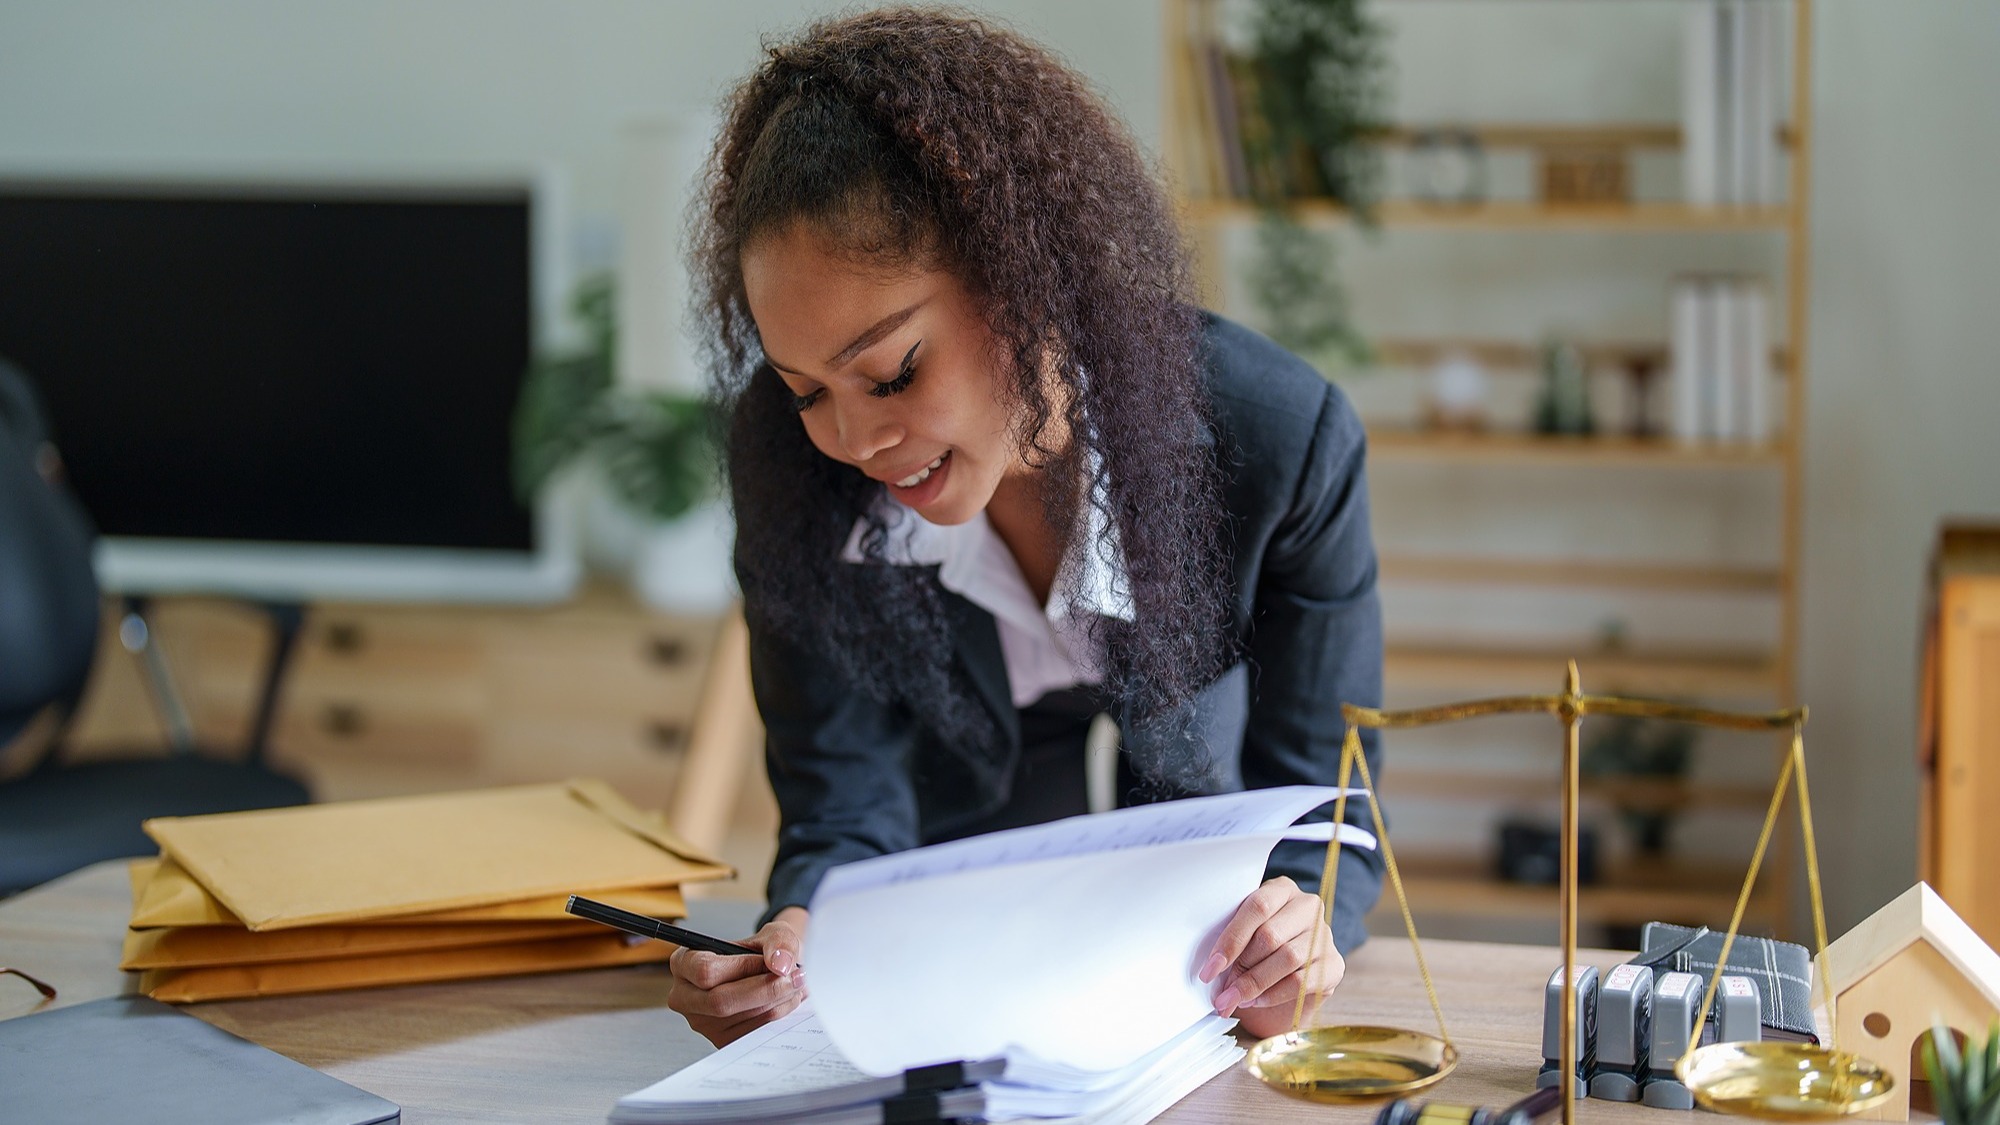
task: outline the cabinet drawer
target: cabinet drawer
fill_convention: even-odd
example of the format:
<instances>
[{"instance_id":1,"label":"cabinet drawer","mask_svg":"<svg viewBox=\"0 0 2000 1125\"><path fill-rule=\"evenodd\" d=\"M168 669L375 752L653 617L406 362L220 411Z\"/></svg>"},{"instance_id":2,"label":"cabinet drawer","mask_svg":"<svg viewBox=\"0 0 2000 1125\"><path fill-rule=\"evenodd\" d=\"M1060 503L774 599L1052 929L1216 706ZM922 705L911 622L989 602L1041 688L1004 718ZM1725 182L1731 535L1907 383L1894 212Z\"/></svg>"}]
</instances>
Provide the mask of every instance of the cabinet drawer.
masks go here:
<instances>
[{"instance_id":1,"label":"cabinet drawer","mask_svg":"<svg viewBox=\"0 0 2000 1125\"><path fill-rule=\"evenodd\" d=\"M593 714L608 710L630 713L663 707L692 707L714 642L715 626L712 622L636 622L628 626L552 628L514 631L491 646L488 668L498 705L512 712L543 712L568 715Z\"/></svg>"},{"instance_id":2,"label":"cabinet drawer","mask_svg":"<svg viewBox=\"0 0 2000 1125\"><path fill-rule=\"evenodd\" d=\"M487 730L485 769L491 783L502 784L576 776L601 777L641 807L663 808L670 797L684 759L692 715L661 714L654 716L617 715L560 718L541 715L497 719Z\"/></svg>"}]
</instances>

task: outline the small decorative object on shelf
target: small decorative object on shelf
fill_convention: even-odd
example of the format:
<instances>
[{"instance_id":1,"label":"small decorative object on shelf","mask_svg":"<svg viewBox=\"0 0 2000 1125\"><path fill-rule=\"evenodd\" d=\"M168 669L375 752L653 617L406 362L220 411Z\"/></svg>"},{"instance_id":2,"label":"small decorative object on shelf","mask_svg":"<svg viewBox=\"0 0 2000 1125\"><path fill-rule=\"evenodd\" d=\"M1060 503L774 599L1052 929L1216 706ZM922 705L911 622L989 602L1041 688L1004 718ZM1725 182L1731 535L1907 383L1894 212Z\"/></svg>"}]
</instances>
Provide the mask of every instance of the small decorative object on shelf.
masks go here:
<instances>
[{"instance_id":1,"label":"small decorative object on shelf","mask_svg":"<svg viewBox=\"0 0 2000 1125\"><path fill-rule=\"evenodd\" d=\"M1652 401L1654 376L1658 374L1662 366L1658 356L1642 352L1630 352L1623 358L1623 366L1631 384L1627 432L1634 439L1648 439L1660 436L1662 428L1655 419Z\"/></svg>"},{"instance_id":2,"label":"small decorative object on shelf","mask_svg":"<svg viewBox=\"0 0 2000 1125\"><path fill-rule=\"evenodd\" d=\"M1632 200L1627 154L1622 148L1610 146L1562 146L1539 149L1537 155L1541 199L1545 204L1568 205L1624 204Z\"/></svg>"},{"instance_id":3,"label":"small decorative object on shelf","mask_svg":"<svg viewBox=\"0 0 2000 1125\"><path fill-rule=\"evenodd\" d=\"M1485 153L1477 135L1468 129L1428 129L1417 132L1410 142L1414 176L1413 195L1426 202L1441 205L1471 206L1485 201L1487 184Z\"/></svg>"},{"instance_id":4,"label":"small decorative object on shelf","mask_svg":"<svg viewBox=\"0 0 2000 1125\"><path fill-rule=\"evenodd\" d=\"M1544 344L1542 352L1542 385L1536 411L1535 428L1539 433L1565 435L1588 435L1594 432L1595 424L1586 365L1582 352L1573 341L1552 337Z\"/></svg>"},{"instance_id":5,"label":"small decorative object on shelf","mask_svg":"<svg viewBox=\"0 0 2000 1125\"><path fill-rule=\"evenodd\" d=\"M1638 779L1658 783L1678 783L1686 780L1697 735L1692 727L1633 717L1615 717L1598 727L1582 753L1583 776L1604 779ZM1614 802L1625 825L1631 830L1639 853L1655 858L1667 852L1668 836L1676 811L1672 802L1656 798L1649 800L1624 799Z\"/></svg>"},{"instance_id":6,"label":"small decorative object on shelf","mask_svg":"<svg viewBox=\"0 0 2000 1125\"><path fill-rule=\"evenodd\" d=\"M1561 828L1538 819L1509 818L1498 825L1497 873L1501 879L1513 883L1554 886L1560 881L1561 851ZM1597 832L1587 824L1578 830L1578 883L1592 886L1598 881Z\"/></svg>"},{"instance_id":7,"label":"small decorative object on shelf","mask_svg":"<svg viewBox=\"0 0 2000 1125\"><path fill-rule=\"evenodd\" d=\"M1488 417L1489 376L1486 369L1466 350L1451 350L1443 354L1431 371L1424 409L1425 425L1432 430L1478 433L1487 429Z\"/></svg>"}]
</instances>

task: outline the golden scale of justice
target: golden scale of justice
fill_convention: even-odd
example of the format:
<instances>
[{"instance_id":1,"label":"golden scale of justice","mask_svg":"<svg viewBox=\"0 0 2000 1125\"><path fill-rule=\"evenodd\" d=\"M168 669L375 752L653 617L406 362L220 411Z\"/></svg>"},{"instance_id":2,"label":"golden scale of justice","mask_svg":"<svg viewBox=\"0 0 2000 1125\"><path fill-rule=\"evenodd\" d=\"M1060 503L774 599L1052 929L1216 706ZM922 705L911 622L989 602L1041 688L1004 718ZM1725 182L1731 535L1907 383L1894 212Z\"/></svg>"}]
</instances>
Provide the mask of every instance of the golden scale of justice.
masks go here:
<instances>
[{"instance_id":1,"label":"golden scale of justice","mask_svg":"<svg viewBox=\"0 0 2000 1125\"><path fill-rule=\"evenodd\" d=\"M1784 1042L1699 1044L1720 975L1732 948L1788 786L1796 778L1815 935L1823 967L1827 941L1803 750L1804 708L1769 714L1730 713L1655 700L1583 695L1575 662L1570 663L1563 693L1487 699L1398 712L1343 705L1346 731L1339 773L1336 823L1343 819L1351 771L1357 771L1368 796L1374 827L1438 1027L1438 1034L1380 1026L1303 1026L1305 989L1295 1004L1293 1031L1258 1042L1246 1061L1253 1075L1280 1091L1315 1102L1350 1103L1405 1096L1441 1081L1459 1062L1424 957L1359 740L1360 728L1412 728L1496 714L1546 712L1559 717L1565 730L1559 904L1564 981L1575 982L1580 721L1587 715L1634 716L1744 730L1792 730L1791 749L1782 769L1687 1050L1674 1072L1702 1106L1720 1112L1788 1122L1857 1114L1888 1099L1893 1080L1879 1065L1830 1045ZM1576 1008L1573 1000L1561 1004L1560 1101L1563 1125L1574 1125L1577 1073ZM1331 911L1339 849L1329 847L1321 885L1322 910ZM1470 1117L1471 1108L1426 1107L1425 1116ZM1820 982L1830 1018L1833 999Z\"/></svg>"}]
</instances>

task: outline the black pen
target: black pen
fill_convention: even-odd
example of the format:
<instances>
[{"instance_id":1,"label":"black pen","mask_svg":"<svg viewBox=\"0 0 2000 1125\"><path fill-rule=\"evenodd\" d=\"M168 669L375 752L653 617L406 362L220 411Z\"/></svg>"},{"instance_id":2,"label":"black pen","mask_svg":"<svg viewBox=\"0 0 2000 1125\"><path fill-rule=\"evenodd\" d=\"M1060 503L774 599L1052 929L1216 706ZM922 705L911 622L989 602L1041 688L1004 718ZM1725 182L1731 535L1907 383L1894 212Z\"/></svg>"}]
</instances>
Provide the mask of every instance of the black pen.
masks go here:
<instances>
[{"instance_id":1,"label":"black pen","mask_svg":"<svg viewBox=\"0 0 2000 1125\"><path fill-rule=\"evenodd\" d=\"M646 916L572 894L568 899L565 908L568 913L640 936L661 940L690 949L726 955L764 956L761 951L709 936Z\"/></svg>"}]
</instances>

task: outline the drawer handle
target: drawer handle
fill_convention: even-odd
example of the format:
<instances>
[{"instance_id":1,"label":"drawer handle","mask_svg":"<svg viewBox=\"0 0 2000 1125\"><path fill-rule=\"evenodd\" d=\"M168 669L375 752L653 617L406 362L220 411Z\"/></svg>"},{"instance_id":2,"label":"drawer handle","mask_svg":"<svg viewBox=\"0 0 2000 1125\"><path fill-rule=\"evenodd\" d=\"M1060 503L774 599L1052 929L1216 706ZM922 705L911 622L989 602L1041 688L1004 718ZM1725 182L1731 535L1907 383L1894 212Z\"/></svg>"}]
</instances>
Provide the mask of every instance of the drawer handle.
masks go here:
<instances>
[{"instance_id":1,"label":"drawer handle","mask_svg":"<svg viewBox=\"0 0 2000 1125\"><path fill-rule=\"evenodd\" d=\"M653 721L646 725L645 736L647 744L654 750L665 752L679 750L685 742L686 730L681 724L665 721Z\"/></svg>"},{"instance_id":2,"label":"drawer handle","mask_svg":"<svg viewBox=\"0 0 2000 1125\"><path fill-rule=\"evenodd\" d=\"M360 625L353 622L332 622L327 626L325 634L325 645L329 651L341 654L352 654L361 650L365 642L365 635Z\"/></svg>"},{"instance_id":3,"label":"drawer handle","mask_svg":"<svg viewBox=\"0 0 2000 1125\"><path fill-rule=\"evenodd\" d=\"M337 737L353 737L361 733L366 725L364 713L360 707L352 704L335 703L327 705L323 711L321 725L326 732Z\"/></svg>"},{"instance_id":4,"label":"drawer handle","mask_svg":"<svg viewBox=\"0 0 2000 1125\"><path fill-rule=\"evenodd\" d=\"M646 656L650 663L663 667L673 667L684 663L688 656L687 645L681 638L668 636L653 636L646 645Z\"/></svg>"}]
</instances>

